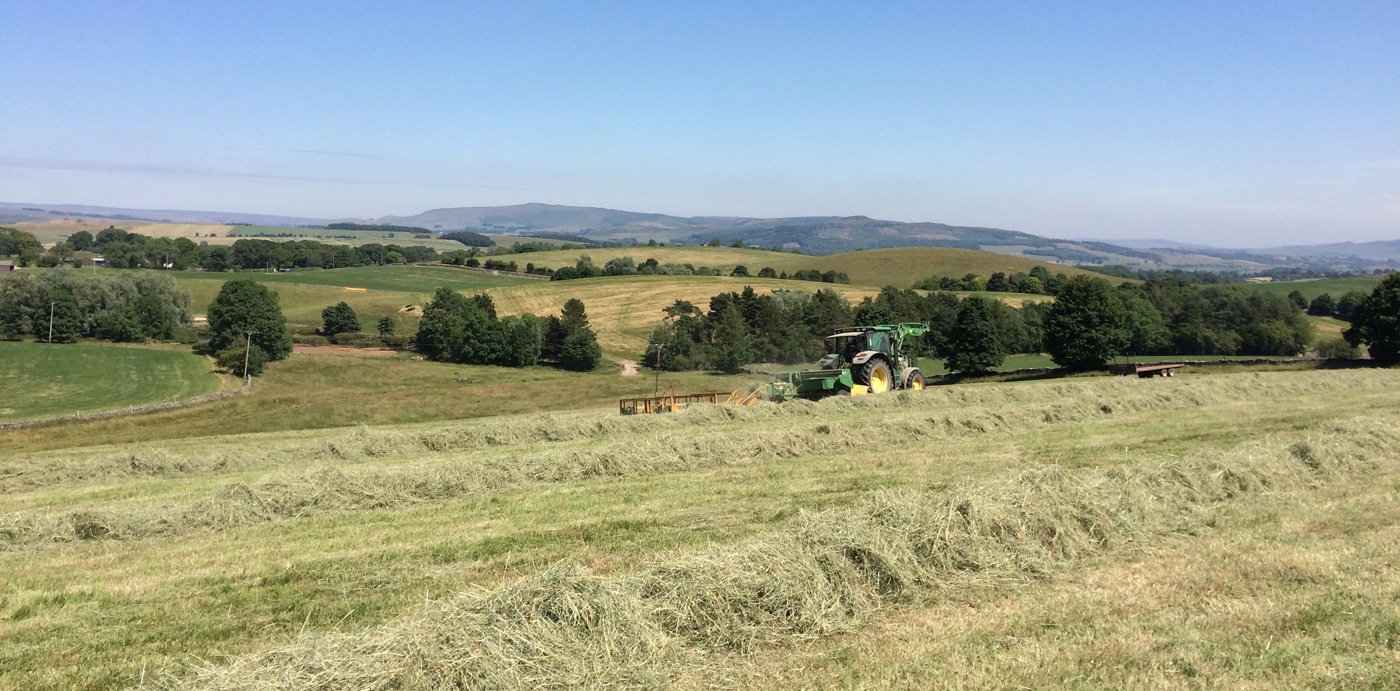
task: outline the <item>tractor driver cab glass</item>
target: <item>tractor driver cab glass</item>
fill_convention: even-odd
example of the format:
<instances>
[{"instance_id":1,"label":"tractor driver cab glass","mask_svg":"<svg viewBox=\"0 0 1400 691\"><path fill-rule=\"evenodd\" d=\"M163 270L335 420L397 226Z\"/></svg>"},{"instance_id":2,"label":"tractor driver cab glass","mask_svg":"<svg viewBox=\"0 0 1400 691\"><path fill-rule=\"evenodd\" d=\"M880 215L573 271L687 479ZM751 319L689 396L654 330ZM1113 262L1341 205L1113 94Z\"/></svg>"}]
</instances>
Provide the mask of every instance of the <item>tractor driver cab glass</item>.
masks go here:
<instances>
[{"instance_id":1,"label":"tractor driver cab glass","mask_svg":"<svg viewBox=\"0 0 1400 691\"><path fill-rule=\"evenodd\" d=\"M883 332L866 332L866 340L868 343L865 347L866 350L872 350L882 352L890 352L888 334Z\"/></svg>"}]
</instances>

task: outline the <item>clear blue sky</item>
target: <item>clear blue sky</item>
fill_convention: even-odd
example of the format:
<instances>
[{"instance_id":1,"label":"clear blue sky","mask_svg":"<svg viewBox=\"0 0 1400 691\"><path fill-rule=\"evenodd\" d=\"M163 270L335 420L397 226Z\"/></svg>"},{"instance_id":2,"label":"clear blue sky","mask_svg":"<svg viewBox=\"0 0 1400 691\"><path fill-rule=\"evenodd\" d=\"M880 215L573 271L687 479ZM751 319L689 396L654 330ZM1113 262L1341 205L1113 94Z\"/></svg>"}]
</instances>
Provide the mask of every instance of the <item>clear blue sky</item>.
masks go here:
<instances>
[{"instance_id":1,"label":"clear blue sky","mask_svg":"<svg viewBox=\"0 0 1400 691\"><path fill-rule=\"evenodd\" d=\"M631 3L81 2L9 0L0 8L0 200L357 217L415 213L429 208L543 202L689 215L844 215L1002 227L1058 237L1161 237L1229 246L1400 238L1400 2L1041 3Z\"/></svg>"}]
</instances>

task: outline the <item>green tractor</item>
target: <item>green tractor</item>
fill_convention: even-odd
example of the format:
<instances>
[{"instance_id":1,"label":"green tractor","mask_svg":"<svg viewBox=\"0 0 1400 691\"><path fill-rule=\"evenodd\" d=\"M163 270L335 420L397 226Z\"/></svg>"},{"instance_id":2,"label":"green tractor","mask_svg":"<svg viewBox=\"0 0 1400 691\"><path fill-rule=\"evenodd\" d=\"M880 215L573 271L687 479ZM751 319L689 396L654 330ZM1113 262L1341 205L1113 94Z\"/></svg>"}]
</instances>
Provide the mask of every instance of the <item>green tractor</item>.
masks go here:
<instances>
[{"instance_id":1,"label":"green tractor","mask_svg":"<svg viewBox=\"0 0 1400 691\"><path fill-rule=\"evenodd\" d=\"M816 399L832 395L855 395L878 394L897 389L918 390L924 388L924 378L914 358L906 353L907 340L924 335L930 328L927 323L906 322L898 324L854 327L841 330L826 338L828 354L817 362L818 369L789 373L768 385L766 395L769 400L784 401L796 398Z\"/></svg>"}]
</instances>

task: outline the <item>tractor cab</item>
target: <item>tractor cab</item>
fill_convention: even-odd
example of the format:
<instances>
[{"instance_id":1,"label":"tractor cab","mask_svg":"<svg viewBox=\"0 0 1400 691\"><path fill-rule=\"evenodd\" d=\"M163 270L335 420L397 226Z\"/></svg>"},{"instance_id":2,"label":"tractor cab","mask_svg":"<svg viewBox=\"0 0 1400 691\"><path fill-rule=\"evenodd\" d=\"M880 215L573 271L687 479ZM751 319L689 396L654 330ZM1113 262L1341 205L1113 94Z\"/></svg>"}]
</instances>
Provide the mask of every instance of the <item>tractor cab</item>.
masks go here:
<instances>
[{"instance_id":1,"label":"tractor cab","mask_svg":"<svg viewBox=\"0 0 1400 691\"><path fill-rule=\"evenodd\" d=\"M883 355L893 360L898 357L898 345L888 331L871 329L840 332L827 337L828 345L828 354L820 363L824 369L832 369L862 363L877 354Z\"/></svg>"}]
</instances>

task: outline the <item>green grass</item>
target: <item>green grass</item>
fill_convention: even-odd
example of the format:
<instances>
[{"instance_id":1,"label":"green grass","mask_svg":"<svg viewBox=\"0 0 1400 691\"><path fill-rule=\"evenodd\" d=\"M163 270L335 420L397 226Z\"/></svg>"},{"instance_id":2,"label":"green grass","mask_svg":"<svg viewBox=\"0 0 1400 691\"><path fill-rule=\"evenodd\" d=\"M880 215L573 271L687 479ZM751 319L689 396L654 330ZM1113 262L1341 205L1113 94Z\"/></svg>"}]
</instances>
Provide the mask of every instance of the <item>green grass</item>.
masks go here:
<instances>
[{"instance_id":1,"label":"green grass","mask_svg":"<svg viewBox=\"0 0 1400 691\"><path fill-rule=\"evenodd\" d=\"M109 443L138 442L236 434L328 428L364 424L391 424L482 418L506 414L592 408L616 410L617 398L651 395L655 381L651 373L622 377L614 367L583 375L544 367L520 369L446 364L412 359L407 353L392 358L293 354L288 360L271 363L264 376L256 378L250 393L203 405L127 418L68 423L39 430L0 431L0 445L13 450L49 449ZM687 372L662 374L660 388L675 387L679 392L728 391L757 384L764 377L733 377Z\"/></svg>"},{"instance_id":2,"label":"green grass","mask_svg":"<svg viewBox=\"0 0 1400 691\"><path fill-rule=\"evenodd\" d=\"M1349 291L1360 291L1369 295L1383 277L1377 276L1362 276L1339 279L1323 279L1245 284L1242 287L1248 290L1286 296L1296 289L1309 301L1325 293L1337 299Z\"/></svg>"},{"instance_id":3,"label":"green grass","mask_svg":"<svg viewBox=\"0 0 1400 691\"><path fill-rule=\"evenodd\" d=\"M0 342L0 388L6 392L0 400L0 421L34 419L83 412L98 412L130 406L180 399L217 391L221 381L212 372L208 360L185 349L160 349L97 343L53 344L30 342Z\"/></svg>"},{"instance_id":4,"label":"green grass","mask_svg":"<svg viewBox=\"0 0 1400 691\"><path fill-rule=\"evenodd\" d=\"M376 290L416 293L431 293L442 286L463 291L477 291L489 288L527 283L533 280L431 265L390 265L321 270L301 270L279 273L256 272L218 273L197 271L171 272L178 278L197 280L228 280L234 278L249 278L266 284L283 283L339 287L355 287Z\"/></svg>"},{"instance_id":5,"label":"green grass","mask_svg":"<svg viewBox=\"0 0 1400 691\"><path fill-rule=\"evenodd\" d=\"M1214 374L1150 382L1105 378L938 388L910 396L625 419L603 410L465 423L268 434L10 454L0 475L0 512L11 519L87 512L100 518L169 516L173 506L219 506L244 488L287 493L325 467L361 481L365 492L393 486L429 487L445 472L481 476L462 492L376 505L338 506L330 490L302 514L210 530L174 524L174 533L143 539L11 544L0 556L8 587L0 596L0 688L115 688L213 663L287 643L300 633L369 636L380 626L404 623L465 591L499 588L565 559L607 578L623 578L659 562L717 554L806 522L805 512L855 506L881 490L939 491L953 483L993 481L1041 465L1107 469L1228 455L1279 434L1285 448L1359 416L1392 420L1400 411L1400 371ZM1130 686L1326 684L1329 669L1380 686L1393 677L1393 639L1400 580L1385 564L1393 551L1399 477L1366 482L1337 478L1319 495L1266 493L1224 508L1218 518L1170 538L1139 536L1118 549L1033 578L951 581L931 600L912 599L862 622L851 632L746 652L717 651L674 680L681 686L815 687L917 684L935 678L947 686L984 686L1008 679L1029 687L1082 684ZM833 443L795 454L780 442L824 436ZM642 464L679 459L698 459L693 466L647 471ZM881 435L880 430L943 430L926 439ZM384 397L409 401L402 389Z\"/></svg>"}]
</instances>

